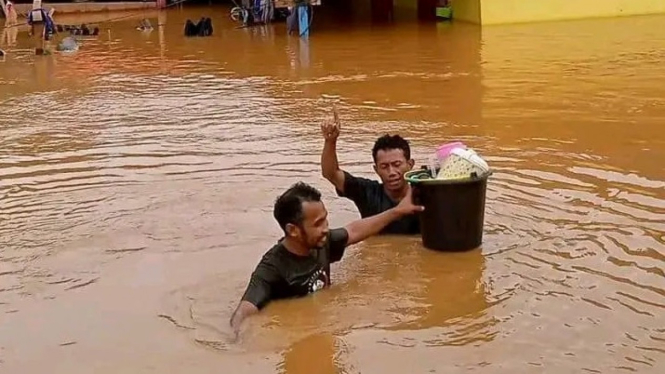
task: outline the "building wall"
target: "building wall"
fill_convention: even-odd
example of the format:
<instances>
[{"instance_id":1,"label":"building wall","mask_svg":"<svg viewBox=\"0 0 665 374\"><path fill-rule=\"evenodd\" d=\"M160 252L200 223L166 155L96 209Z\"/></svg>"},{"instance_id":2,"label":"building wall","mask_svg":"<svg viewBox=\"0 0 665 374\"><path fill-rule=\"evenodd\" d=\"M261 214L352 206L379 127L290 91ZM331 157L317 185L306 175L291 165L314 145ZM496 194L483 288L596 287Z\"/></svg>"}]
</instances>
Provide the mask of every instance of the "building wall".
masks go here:
<instances>
[{"instance_id":1,"label":"building wall","mask_svg":"<svg viewBox=\"0 0 665 374\"><path fill-rule=\"evenodd\" d=\"M480 23L484 25L576 19L651 14L665 13L665 0L536 0L452 0L454 11L454 18L475 23Z\"/></svg>"},{"instance_id":2,"label":"building wall","mask_svg":"<svg viewBox=\"0 0 665 374\"><path fill-rule=\"evenodd\" d=\"M479 24L481 23L481 0L452 0L453 14L453 19L455 19L469 22Z\"/></svg>"}]
</instances>

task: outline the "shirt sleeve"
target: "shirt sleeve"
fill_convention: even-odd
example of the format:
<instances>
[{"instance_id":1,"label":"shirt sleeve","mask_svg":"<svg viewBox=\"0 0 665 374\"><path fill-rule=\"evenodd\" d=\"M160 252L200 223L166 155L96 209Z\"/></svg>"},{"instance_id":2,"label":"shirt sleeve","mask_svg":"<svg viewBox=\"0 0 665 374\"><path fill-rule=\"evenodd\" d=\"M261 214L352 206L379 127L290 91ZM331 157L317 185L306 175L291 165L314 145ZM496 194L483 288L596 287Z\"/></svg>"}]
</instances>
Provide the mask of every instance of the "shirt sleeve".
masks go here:
<instances>
[{"instance_id":1,"label":"shirt sleeve","mask_svg":"<svg viewBox=\"0 0 665 374\"><path fill-rule=\"evenodd\" d=\"M339 228L337 229L330 230L328 239L329 257L329 262L333 263L337 262L341 260L344 254L346 248L348 244L348 231L344 228Z\"/></svg>"},{"instance_id":2,"label":"shirt sleeve","mask_svg":"<svg viewBox=\"0 0 665 374\"><path fill-rule=\"evenodd\" d=\"M280 279L279 273L275 267L267 263L262 260L257 266L251 276L249 283L241 300L249 302L255 306L260 310L266 306L273 298L274 292Z\"/></svg>"}]
</instances>

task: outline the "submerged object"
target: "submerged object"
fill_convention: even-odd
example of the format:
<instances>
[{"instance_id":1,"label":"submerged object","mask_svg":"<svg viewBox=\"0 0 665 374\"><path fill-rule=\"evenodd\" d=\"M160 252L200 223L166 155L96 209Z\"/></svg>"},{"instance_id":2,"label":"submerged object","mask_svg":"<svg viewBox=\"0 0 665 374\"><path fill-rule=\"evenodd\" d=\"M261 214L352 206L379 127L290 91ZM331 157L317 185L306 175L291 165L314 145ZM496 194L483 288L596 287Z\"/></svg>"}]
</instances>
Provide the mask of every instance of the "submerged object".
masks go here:
<instances>
[{"instance_id":1,"label":"submerged object","mask_svg":"<svg viewBox=\"0 0 665 374\"><path fill-rule=\"evenodd\" d=\"M78 50L79 48L78 44L74 38L70 36L71 37L65 37L58 45L57 50L63 52L73 52Z\"/></svg>"},{"instance_id":2,"label":"submerged object","mask_svg":"<svg viewBox=\"0 0 665 374\"><path fill-rule=\"evenodd\" d=\"M51 51L47 49L43 48L35 48L35 55L51 55Z\"/></svg>"},{"instance_id":3,"label":"submerged object","mask_svg":"<svg viewBox=\"0 0 665 374\"><path fill-rule=\"evenodd\" d=\"M137 30L144 31L149 31L153 30L153 28L149 20L144 18L140 21L138 26L136 28Z\"/></svg>"},{"instance_id":4,"label":"submerged object","mask_svg":"<svg viewBox=\"0 0 665 374\"><path fill-rule=\"evenodd\" d=\"M211 19L207 17L202 17L196 25L190 20L188 19L185 24L184 31L184 35L188 37L200 36L204 37L207 36L211 36L213 32L213 28Z\"/></svg>"},{"instance_id":5,"label":"submerged object","mask_svg":"<svg viewBox=\"0 0 665 374\"><path fill-rule=\"evenodd\" d=\"M211 19L206 17L207 18L202 18L198 25L198 35L201 36L211 36L213 32L212 22Z\"/></svg>"},{"instance_id":6,"label":"submerged object","mask_svg":"<svg viewBox=\"0 0 665 374\"><path fill-rule=\"evenodd\" d=\"M192 21L188 19L185 24L184 30L184 34L185 36L190 37L194 36L198 34L198 31L196 26Z\"/></svg>"},{"instance_id":7,"label":"submerged object","mask_svg":"<svg viewBox=\"0 0 665 374\"><path fill-rule=\"evenodd\" d=\"M58 28L62 28L64 31L68 31L70 35L91 36L98 36L100 31L99 27L91 28L85 24L77 25L58 25Z\"/></svg>"}]
</instances>

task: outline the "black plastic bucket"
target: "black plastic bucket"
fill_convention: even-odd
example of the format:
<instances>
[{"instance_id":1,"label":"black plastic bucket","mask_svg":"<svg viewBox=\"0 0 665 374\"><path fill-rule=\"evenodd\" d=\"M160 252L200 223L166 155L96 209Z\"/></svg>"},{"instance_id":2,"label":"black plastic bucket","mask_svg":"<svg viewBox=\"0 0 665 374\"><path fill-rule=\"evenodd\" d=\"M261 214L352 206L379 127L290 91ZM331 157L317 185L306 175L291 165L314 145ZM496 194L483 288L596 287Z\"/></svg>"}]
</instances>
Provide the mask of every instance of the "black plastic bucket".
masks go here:
<instances>
[{"instance_id":1,"label":"black plastic bucket","mask_svg":"<svg viewBox=\"0 0 665 374\"><path fill-rule=\"evenodd\" d=\"M426 207L420 215L421 235L423 246L431 250L454 252L471 250L477 248L482 244L487 183L491 171L479 177L464 179L445 180L429 179L421 178L430 174L426 169L408 173L404 176L410 183L413 189L412 195L414 203Z\"/></svg>"}]
</instances>

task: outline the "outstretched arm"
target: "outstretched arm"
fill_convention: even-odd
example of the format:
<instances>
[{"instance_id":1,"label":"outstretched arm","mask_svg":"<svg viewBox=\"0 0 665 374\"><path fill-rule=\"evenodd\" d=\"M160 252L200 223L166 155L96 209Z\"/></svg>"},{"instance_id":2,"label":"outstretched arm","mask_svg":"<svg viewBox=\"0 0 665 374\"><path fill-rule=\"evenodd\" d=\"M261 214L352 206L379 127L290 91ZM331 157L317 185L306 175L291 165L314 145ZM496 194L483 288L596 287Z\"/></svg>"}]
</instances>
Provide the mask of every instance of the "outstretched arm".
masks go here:
<instances>
[{"instance_id":1,"label":"outstretched arm","mask_svg":"<svg viewBox=\"0 0 665 374\"><path fill-rule=\"evenodd\" d=\"M390 223L403 216L412 214L423 211L425 207L413 205L411 187L398 205L379 214L369 217L351 222L345 228L348 233L348 246L357 243L377 234Z\"/></svg>"},{"instance_id":2,"label":"outstretched arm","mask_svg":"<svg viewBox=\"0 0 665 374\"><path fill-rule=\"evenodd\" d=\"M355 244L377 234L385 227L393 221L403 216L394 207L379 214L369 217L351 222L351 223L344 227L348 233L348 245Z\"/></svg>"}]
</instances>

